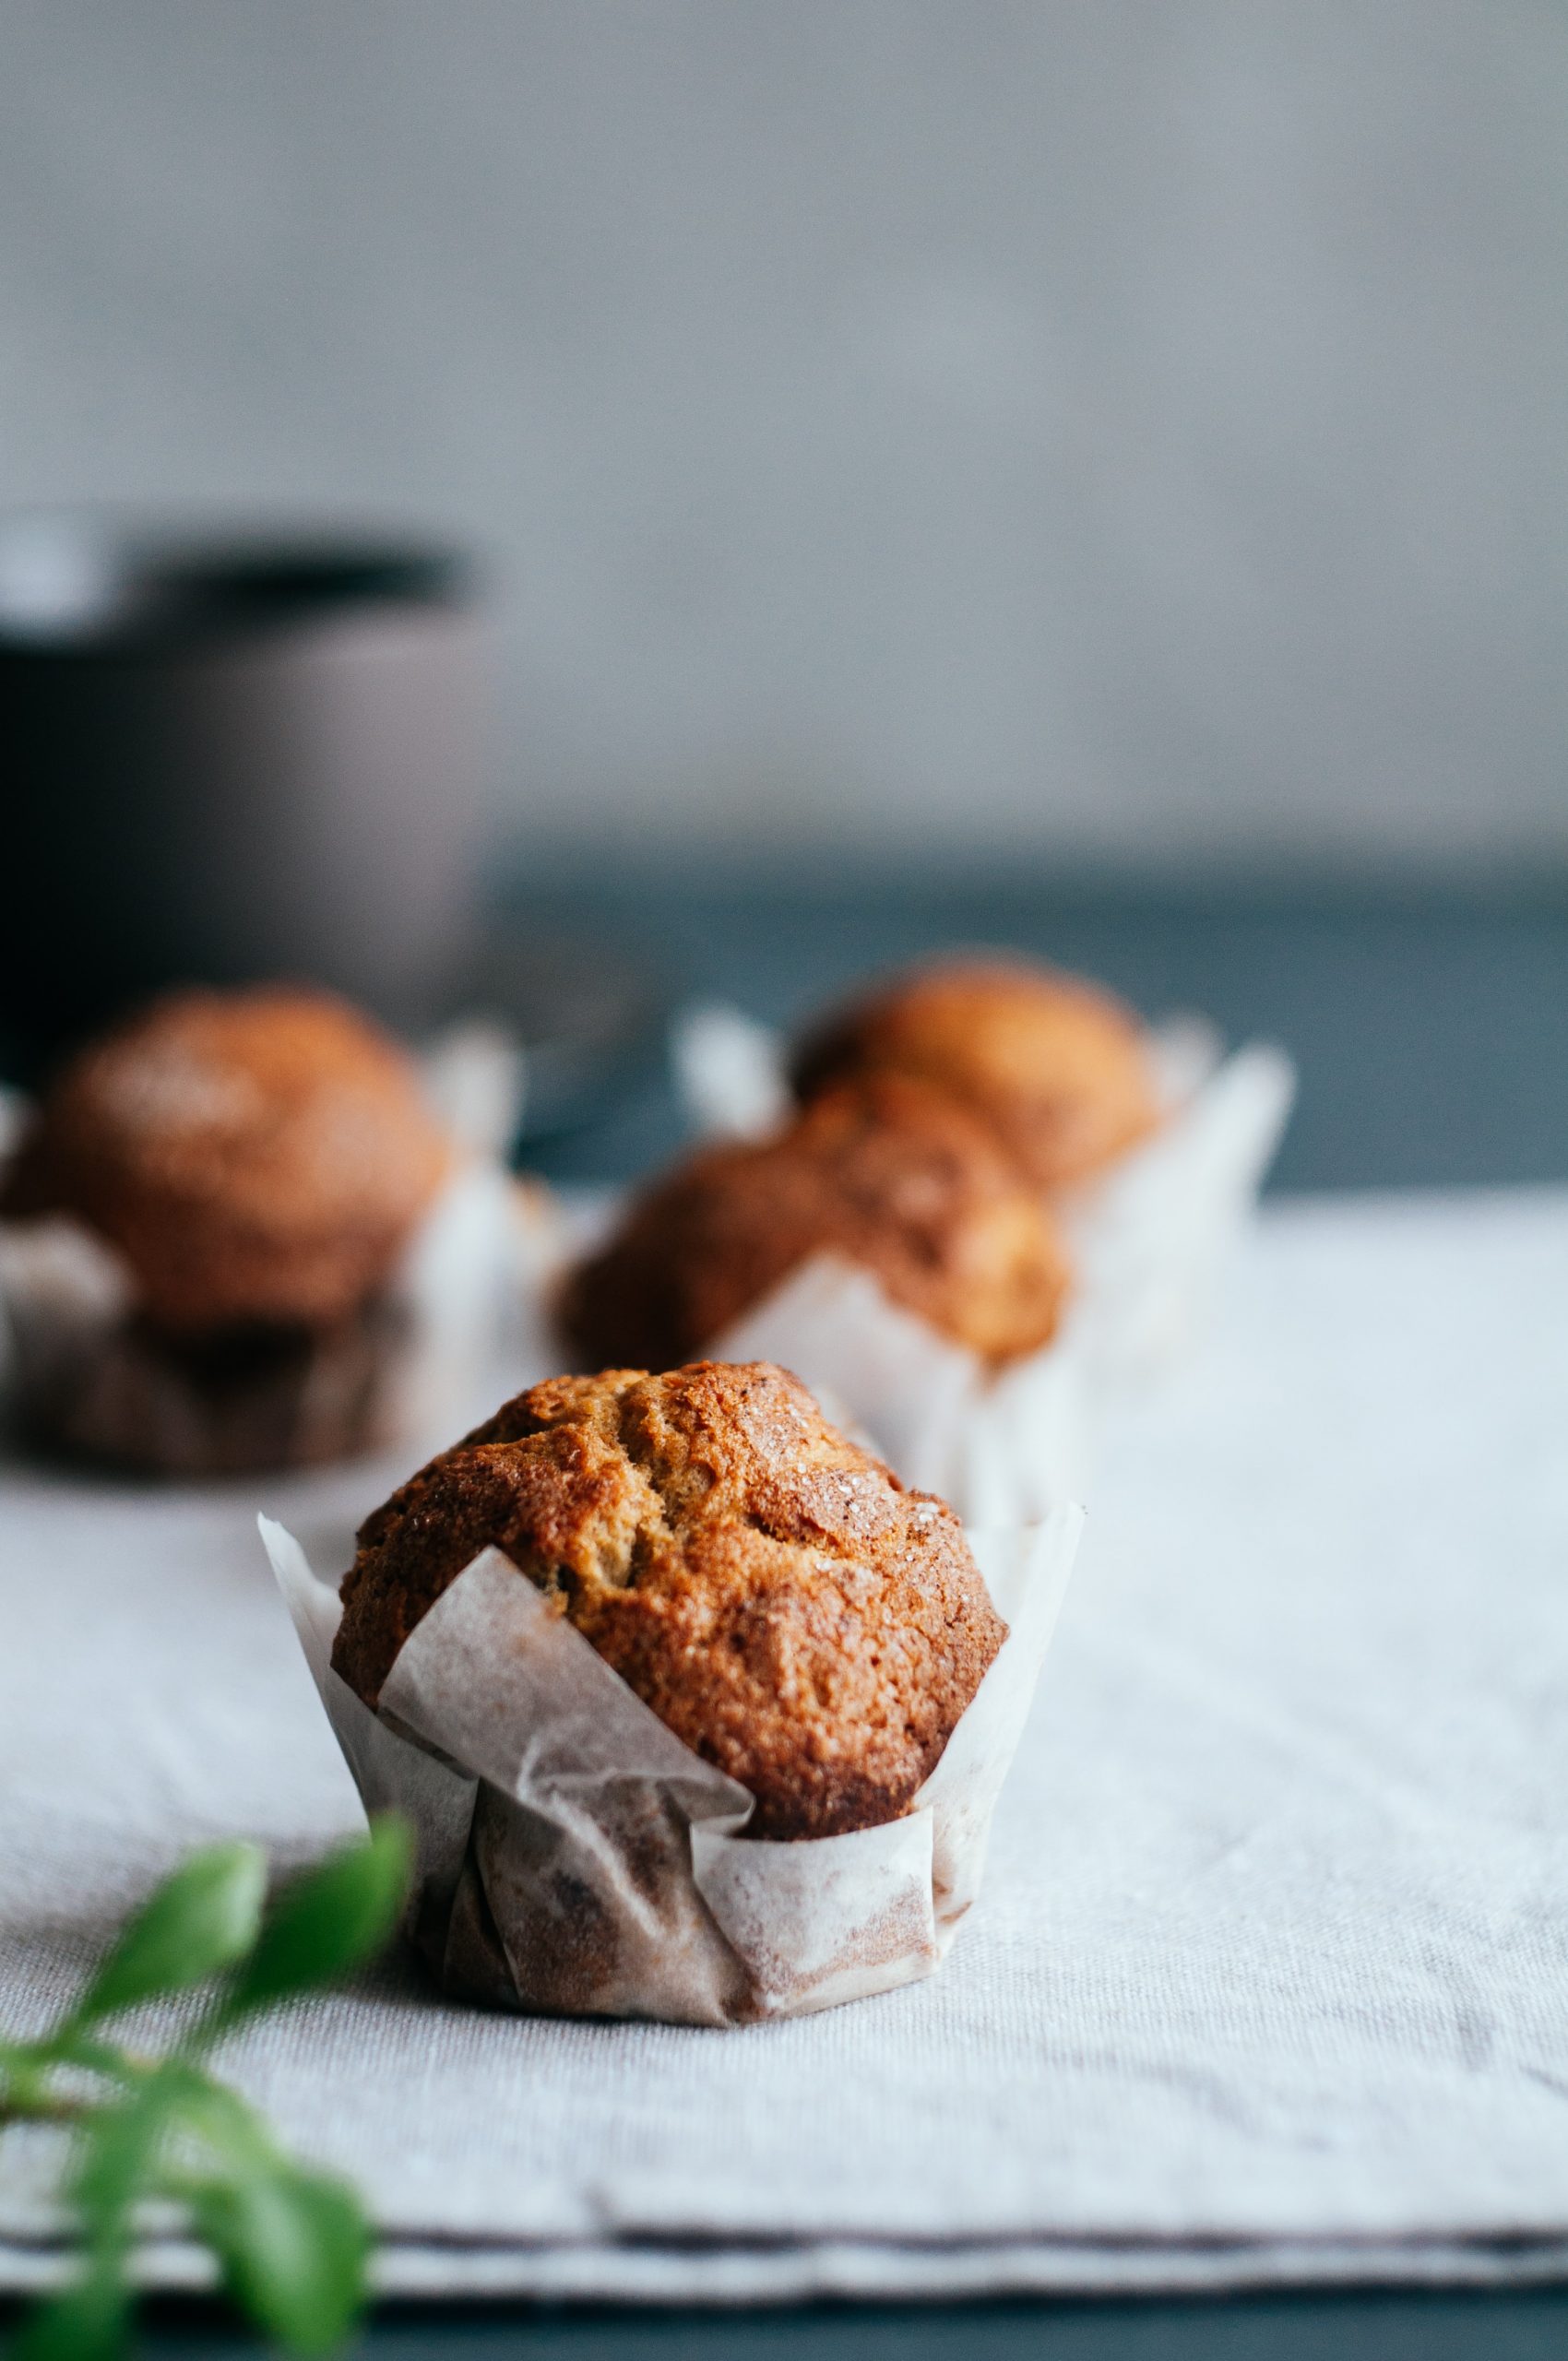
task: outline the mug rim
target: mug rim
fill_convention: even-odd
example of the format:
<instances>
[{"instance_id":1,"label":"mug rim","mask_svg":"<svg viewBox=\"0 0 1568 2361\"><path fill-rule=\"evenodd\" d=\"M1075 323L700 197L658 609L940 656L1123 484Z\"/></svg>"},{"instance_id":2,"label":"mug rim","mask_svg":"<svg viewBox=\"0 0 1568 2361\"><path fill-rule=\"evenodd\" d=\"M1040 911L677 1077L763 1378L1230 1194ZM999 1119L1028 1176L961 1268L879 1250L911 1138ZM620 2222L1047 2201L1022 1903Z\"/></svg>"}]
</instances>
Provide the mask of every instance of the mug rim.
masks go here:
<instances>
[{"instance_id":1,"label":"mug rim","mask_svg":"<svg viewBox=\"0 0 1568 2361\"><path fill-rule=\"evenodd\" d=\"M477 567L457 543L435 537L350 526L148 532L74 517L0 519L0 654L41 657L101 653L118 647L255 635L380 608L460 608L471 602L477 585Z\"/></svg>"}]
</instances>

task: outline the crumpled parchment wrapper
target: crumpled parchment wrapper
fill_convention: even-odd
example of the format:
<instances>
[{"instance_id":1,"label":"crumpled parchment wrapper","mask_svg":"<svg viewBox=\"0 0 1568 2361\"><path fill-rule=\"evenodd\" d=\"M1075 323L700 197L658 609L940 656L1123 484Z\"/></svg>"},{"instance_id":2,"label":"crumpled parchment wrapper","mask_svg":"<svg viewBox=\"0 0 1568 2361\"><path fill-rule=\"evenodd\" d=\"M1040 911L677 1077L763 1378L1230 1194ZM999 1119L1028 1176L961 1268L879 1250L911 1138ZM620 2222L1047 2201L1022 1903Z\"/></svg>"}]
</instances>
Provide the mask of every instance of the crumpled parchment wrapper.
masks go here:
<instances>
[{"instance_id":1,"label":"crumpled parchment wrapper","mask_svg":"<svg viewBox=\"0 0 1568 2361\"><path fill-rule=\"evenodd\" d=\"M1086 1496L1103 1421L1127 1386L1175 1362L1198 1331L1221 1263L1250 1217L1294 1097L1294 1068L1281 1050L1255 1043L1225 1056L1209 1027L1191 1020L1162 1027L1151 1039L1168 1114L1161 1130L1094 1182L1056 1202L1075 1264L1075 1288L1058 1335L1043 1349L996 1370L888 1299L874 1275L834 1256L814 1257L708 1347L715 1358L779 1360L863 1433L907 1483L939 1492L975 1525L1027 1522L1051 1498ZM781 1038L731 1009L691 1010L677 1026L672 1048L678 1084L690 1110L709 1133L756 1137L785 1118L790 1103Z\"/></svg>"},{"instance_id":2,"label":"crumpled parchment wrapper","mask_svg":"<svg viewBox=\"0 0 1568 2361\"><path fill-rule=\"evenodd\" d=\"M837 1423L854 1430L910 1488L937 1493L975 1527L1028 1525L1060 1499L1084 1497L1092 1473L1098 1407L1093 1364L1070 1323L1049 1346L998 1370L888 1298L874 1275L837 1256L814 1256L709 1345L708 1357L725 1361L771 1360L798 1375Z\"/></svg>"},{"instance_id":3,"label":"crumpled parchment wrapper","mask_svg":"<svg viewBox=\"0 0 1568 2361\"><path fill-rule=\"evenodd\" d=\"M551 1204L511 1180L497 1155L516 1121L522 1083L515 1051L477 1026L457 1029L427 1062L428 1087L459 1152L454 1171L375 1299L331 1331L206 1349L171 1348L139 1321L134 1274L110 1245L70 1217L0 1224L0 1385L20 1424L46 1445L93 1459L170 1476L202 1477L315 1464L449 1433L455 1422L489 1407L490 1375L518 1298L533 1291L556 1246ZM21 1128L21 1106L13 1099L0 1113L0 1158Z\"/></svg>"},{"instance_id":4,"label":"crumpled parchment wrapper","mask_svg":"<svg viewBox=\"0 0 1568 2361\"><path fill-rule=\"evenodd\" d=\"M907 1815L844 1836L790 1843L745 1839L752 1795L688 1750L498 1549L485 1549L454 1581L404 1643L374 1714L329 1667L340 1603L285 1528L262 1517L260 1530L330 1722L367 1809L400 1809L418 1830L418 1869L406 1929L442 1988L454 1996L533 2013L646 2019L718 2027L808 2012L902 1986L936 1969L979 1891L992 1812L1027 1717L1076 1548L1082 1512L1061 1506L1031 1528L968 1533L970 1547L1010 1634Z\"/></svg>"}]
</instances>

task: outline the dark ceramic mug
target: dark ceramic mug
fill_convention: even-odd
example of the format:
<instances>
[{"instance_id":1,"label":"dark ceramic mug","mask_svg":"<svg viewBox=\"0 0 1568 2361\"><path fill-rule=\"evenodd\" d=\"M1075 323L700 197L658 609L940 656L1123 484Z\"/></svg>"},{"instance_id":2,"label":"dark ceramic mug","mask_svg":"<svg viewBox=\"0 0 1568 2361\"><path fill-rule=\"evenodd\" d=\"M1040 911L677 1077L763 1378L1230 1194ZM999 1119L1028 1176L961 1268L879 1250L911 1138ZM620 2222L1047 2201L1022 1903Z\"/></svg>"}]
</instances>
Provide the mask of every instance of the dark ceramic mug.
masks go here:
<instances>
[{"instance_id":1,"label":"dark ceramic mug","mask_svg":"<svg viewBox=\"0 0 1568 2361\"><path fill-rule=\"evenodd\" d=\"M0 526L0 767L5 774L0 863L9 874L0 928L0 1041L10 1071L24 1077L66 1041L166 983L289 977L331 984L398 1024L418 1024L436 1011L472 936L485 815L486 639L468 565L452 552L373 540L154 540L34 519Z\"/></svg>"}]
</instances>

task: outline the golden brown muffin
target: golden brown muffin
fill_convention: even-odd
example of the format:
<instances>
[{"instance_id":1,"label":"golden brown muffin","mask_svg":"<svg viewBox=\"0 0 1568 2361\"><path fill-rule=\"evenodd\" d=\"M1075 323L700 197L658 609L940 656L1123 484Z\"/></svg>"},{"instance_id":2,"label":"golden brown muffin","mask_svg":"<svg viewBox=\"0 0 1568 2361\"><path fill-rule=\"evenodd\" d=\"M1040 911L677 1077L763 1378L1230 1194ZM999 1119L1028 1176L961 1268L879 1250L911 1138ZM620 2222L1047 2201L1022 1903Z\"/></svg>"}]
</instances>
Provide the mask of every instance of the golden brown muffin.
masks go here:
<instances>
[{"instance_id":1,"label":"golden brown muffin","mask_svg":"<svg viewBox=\"0 0 1568 2361\"><path fill-rule=\"evenodd\" d=\"M330 995L294 989L266 988L223 993L188 991L160 1000L69 1062L45 1097L0 1198L0 1212L14 1218L66 1213L120 1251L135 1275L145 1316L165 1334L192 1335L247 1323L326 1329L353 1314L378 1288L447 1171L448 1148L423 1100L412 1060L372 1023Z\"/></svg>"},{"instance_id":2,"label":"golden brown muffin","mask_svg":"<svg viewBox=\"0 0 1568 2361\"><path fill-rule=\"evenodd\" d=\"M373 1709L403 1642L457 1573L487 1545L502 1549L671 1729L757 1798L748 1834L775 1838L821 1837L898 1818L934 1765L1005 1636L954 1513L932 1496L906 1492L892 1473L833 1430L800 1381L768 1364L696 1364L659 1376L625 1370L552 1380L524 1394L404 1485L362 1528L332 1663Z\"/></svg>"},{"instance_id":3,"label":"golden brown muffin","mask_svg":"<svg viewBox=\"0 0 1568 2361\"><path fill-rule=\"evenodd\" d=\"M898 1073L941 1089L982 1118L1036 1185L1053 1190L1084 1180L1154 1131L1160 1118L1158 1090L1143 1030L1134 1015L1112 996L1081 979L1022 961L967 960L922 967L831 1015L801 1043L791 1074L802 1101L866 1074Z\"/></svg>"},{"instance_id":4,"label":"golden brown muffin","mask_svg":"<svg viewBox=\"0 0 1568 2361\"><path fill-rule=\"evenodd\" d=\"M1003 1361L1036 1348L1055 1331L1069 1281L1051 1216L980 1121L956 1102L897 1074L875 1075L822 1095L776 1139L709 1147L678 1168L634 1205L611 1243L571 1275L559 1308L565 1335L587 1360L671 1368L704 1348L815 1252L833 1252L875 1274L889 1298L989 1360Z\"/></svg>"}]
</instances>

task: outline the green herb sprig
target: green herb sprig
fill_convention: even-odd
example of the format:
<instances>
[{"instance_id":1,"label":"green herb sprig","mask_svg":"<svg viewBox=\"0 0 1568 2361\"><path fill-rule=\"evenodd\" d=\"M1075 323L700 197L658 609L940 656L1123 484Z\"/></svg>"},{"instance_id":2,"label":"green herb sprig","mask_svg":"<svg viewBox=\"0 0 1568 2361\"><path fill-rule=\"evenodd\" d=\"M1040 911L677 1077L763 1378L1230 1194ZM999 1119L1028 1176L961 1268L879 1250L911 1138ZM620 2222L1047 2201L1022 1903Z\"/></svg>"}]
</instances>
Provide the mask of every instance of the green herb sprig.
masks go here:
<instances>
[{"instance_id":1,"label":"green herb sprig","mask_svg":"<svg viewBox=\"0 0 1568 2361\"><path fill-rule=\"evenodd\" d=\"M74 2142L63 2194L79 2233L82 2264L72 2284L34 2309L13 2346L12 2361L102 2361L123 2350L136 2301L129 2272L138 2208L150 2199L174 2202L215 2257L228 2294L260 2329L292 2354L324 2354L345 2336L364 2304L371 2233L358 2200L346 2183L303 2167L281 2151L260 2114L208 2070L215 2046L257 2011L344 1975L383 1947L409 1887L412 1846L407 1823L391 1817L287 1886L267 1910L265 1856L252 1844L228 1843L193 1855L131 1918L74 2004L49 2035L30 2043L0 2042L0 2130L24 2120L68 2126ZM216 1987L179 2040L159 2056L135 2054L104 2038L105 2023L138 2003L212 1983Z\"/></svg>"}]
</instances>

